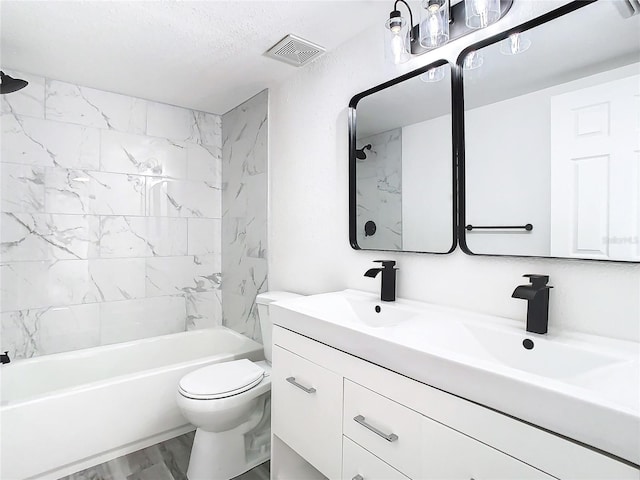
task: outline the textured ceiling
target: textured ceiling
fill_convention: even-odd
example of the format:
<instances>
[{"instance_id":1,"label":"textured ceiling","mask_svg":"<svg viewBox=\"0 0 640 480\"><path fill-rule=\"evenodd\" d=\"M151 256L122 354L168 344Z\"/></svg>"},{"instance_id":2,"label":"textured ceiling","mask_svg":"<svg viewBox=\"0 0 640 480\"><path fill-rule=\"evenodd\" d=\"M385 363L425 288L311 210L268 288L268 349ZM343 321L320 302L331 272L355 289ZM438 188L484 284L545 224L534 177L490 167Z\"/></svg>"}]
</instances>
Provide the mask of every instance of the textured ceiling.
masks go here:
<instances>
[{"instance_id":1,"label":"textured ceiling","mask_svg":"<svg viewBox=\"0 0 640 480\"><path fill-rule=\"evenodd\" d=\"M1 0L0 5L1 36L0 53L3 67L22 71L105 90L216 113L223 113L270 85L294 73L297 68L265 57L263 53L288 33L299 35L330 50L374 24L383 25L392 4L388 1L367 0L351 1L181 1L29 1Z\"/></svg>"}]
</instances>

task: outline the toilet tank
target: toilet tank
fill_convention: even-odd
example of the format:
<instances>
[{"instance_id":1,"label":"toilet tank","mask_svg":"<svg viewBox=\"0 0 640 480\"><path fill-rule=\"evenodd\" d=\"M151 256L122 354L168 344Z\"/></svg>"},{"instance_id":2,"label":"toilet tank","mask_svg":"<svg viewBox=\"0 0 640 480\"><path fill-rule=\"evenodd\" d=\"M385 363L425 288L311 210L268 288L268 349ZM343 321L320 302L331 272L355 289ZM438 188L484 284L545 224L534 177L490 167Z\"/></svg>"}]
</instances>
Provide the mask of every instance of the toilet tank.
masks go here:
<instances>
[{"instance_id":1,"label":"toilet tank","mask_svg":"<svg viewBox=\"0 0 640 480\"><path fill-rule=\"evenodd\" d=\"M264 350L264 355L267 362L271 365L272 351L272 323L269 317L269 304L274 302L301 296L301 295L289 292L279 291L274 291L257 294L256 301L258 308L258 313L261 331Z\"/></svg>"}]
</instances>

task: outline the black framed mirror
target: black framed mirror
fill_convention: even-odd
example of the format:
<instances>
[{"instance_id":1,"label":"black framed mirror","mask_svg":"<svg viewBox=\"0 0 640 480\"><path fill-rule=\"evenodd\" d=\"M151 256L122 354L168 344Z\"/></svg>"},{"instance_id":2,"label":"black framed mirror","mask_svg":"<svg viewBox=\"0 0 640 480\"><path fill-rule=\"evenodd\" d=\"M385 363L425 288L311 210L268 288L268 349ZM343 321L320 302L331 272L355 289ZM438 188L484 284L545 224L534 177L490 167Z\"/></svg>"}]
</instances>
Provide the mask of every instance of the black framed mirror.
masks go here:
<instances>
[{"instance_id":1,"label":"black framed mirror","mask_svg":"<svg viewBox=\"0 0 640 480\"><path fill-rule=\"evenodd\" d=\"M452 148L452 67L446 60L440 60L354 96L349 105L349 188L350 244L355 249L446 254L452 252L456 246L455 212L456 208L455 175Z\"/></svg>"},{"instance_id":2,"label":"black framed mirror","mask_svg":"<svg viewBox=\"0 0 640 480\"><path fill-rule=\"evenodd\" d=\"M460 100L456 105L456 125L464 138L460 152L460 220L459 232L461 248L468 254L526 256L640 262L640 14L634 14L625 2L582 1L571 3L555 11L465 49L456 61L463 80L453 86Z\"/></svg>"}]
</instances>

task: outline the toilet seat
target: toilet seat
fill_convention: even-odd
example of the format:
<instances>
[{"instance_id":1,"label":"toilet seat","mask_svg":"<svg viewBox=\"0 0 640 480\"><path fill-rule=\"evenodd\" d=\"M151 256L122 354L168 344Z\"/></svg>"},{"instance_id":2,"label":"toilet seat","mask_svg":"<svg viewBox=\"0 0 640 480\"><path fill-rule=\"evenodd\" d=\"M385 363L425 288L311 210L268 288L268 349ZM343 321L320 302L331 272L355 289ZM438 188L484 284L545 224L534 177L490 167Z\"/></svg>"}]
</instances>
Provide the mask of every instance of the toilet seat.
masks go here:
<instances>
[{"instance_id":1,"label":"toilet seat","mask_svg":"<svg viewBox=\"0 0 640 480\"><path fill-rule=\"evenodd\" d=\"M258 365L246 359L220 363L201 368L184 376L179 383L179 393L188 398L200 400L211 400L229 397L249 390L261 382L265 375L265 370Z\"/></svg>"}]
</instances>

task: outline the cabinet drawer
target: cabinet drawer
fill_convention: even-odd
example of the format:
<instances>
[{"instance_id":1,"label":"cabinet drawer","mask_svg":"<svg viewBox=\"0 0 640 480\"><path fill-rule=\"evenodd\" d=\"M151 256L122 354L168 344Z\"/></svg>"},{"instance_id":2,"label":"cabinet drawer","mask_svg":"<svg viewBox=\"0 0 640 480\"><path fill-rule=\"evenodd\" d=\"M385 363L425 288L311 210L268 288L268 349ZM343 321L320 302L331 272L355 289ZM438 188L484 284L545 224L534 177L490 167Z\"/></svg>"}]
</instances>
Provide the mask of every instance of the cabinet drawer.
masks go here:
<instances>
[{"instance_id":1,"label":"cabinet drawer","mask_svg":"<svg viewBox=\"0 0 640 480\"><path fill-rule=\"evenodd\" d=\"M273 346L272 399L272 432L329 479L339 479L341 472L341 462L342 418L341 414L342 398L342 377L278 346Z\"/></svg>"},{"instance_id":2,"label":"cabinet drawer","mask_svg":"<svg viewBox=\"0 0 640 480\"><path fill-rule=\"evenodd\" d=\"M554 478L535 468L459 432L423 416L424 449L422 453L424 479L460 480L477 479L508 480L516 479L521 480L550 480ZM519 440L514 437L514 443Z\"/></svg>"},{"instance_id":3,"label":"cabinet drawer","mask_svg":"<svg viewBox=\"0 0 640 480\"><path fill-rule=\"evenodd\" d=\"M344 418L343 422L344 434L352 440L400 471L412 478L421 478L422 434L423 416L416 412L374 392L345 379L344 386Z\"/></svg>"},{"instance_id":4,"label":"cabinet drawer","mask_svg":"<svg viewBox=\"0 0 640 480\"><path fill-rule=\"evenodd\" d=\"M398 471L346 437L343 437L343 472L342 476L343 480L410 480Z\"/></svg>"}]
</instances>

